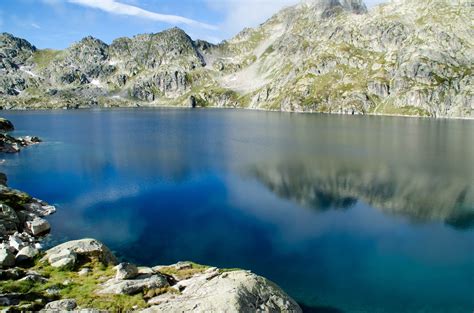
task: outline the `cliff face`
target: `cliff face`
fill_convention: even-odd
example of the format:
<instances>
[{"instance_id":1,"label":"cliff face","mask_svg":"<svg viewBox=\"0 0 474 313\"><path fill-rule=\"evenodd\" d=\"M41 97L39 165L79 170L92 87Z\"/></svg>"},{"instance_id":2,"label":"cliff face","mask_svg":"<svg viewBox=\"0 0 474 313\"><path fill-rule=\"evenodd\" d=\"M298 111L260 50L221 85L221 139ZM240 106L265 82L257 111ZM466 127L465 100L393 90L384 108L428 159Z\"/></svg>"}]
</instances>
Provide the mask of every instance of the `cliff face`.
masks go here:
<instances>
[{"instance_id":1,"label":"cliff face","mask_svg":"<svg viewBox=\"0 0 474 313\"><path fill-rule=\"evenodd\" d=\"M357 114L399 114L444 117L474 117L474 32L472 28L473 7L470 1L426 0L419 1L397 0L368 10L361 0L304 0L298 5L284 9L257 28L244 30L235 37L218 45L213 45L203 41L194 41L180 29L175 28L160 33L139 35L132 38L121 38L108 45L95 38L87 37L64 51L37 50L27 42L7 34L0 35L0 103L5 108L76 107L148 105L186 105L242 107L288 111L304 111Z\"/></svg>"}]
</instances>

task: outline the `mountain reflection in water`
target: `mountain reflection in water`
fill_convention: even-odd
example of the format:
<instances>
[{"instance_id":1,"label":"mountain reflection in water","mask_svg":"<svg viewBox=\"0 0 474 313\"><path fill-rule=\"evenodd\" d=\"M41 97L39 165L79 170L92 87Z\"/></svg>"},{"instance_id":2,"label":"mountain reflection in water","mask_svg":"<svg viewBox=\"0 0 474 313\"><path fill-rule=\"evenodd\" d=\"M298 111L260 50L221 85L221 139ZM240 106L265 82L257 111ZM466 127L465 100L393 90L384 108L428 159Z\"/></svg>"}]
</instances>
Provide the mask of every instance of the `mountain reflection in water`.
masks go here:
<instances>
[{"instance_id":1,"label":"mountain reflection in water","mask_svg":"<svg viewBox=\"0 0 474 313\"><path fill-rule=\"evenodd\" d=\"M278 196L294 201L303 206L312 208L319 211L323 211L331 209L348 209L355 205L357 201L361 201L383 212L396 215L404 216L414 222L442 221L456 228L462 229L474 227L474 189L473 182L457 177L445 177L434 180L432 175L420 171L403 169L395 169L385 165L371 165L356 163L339 162L335 160L295 159L274 163L266 163L252 167L249 172Z\"/></svg>"}]
</instances>

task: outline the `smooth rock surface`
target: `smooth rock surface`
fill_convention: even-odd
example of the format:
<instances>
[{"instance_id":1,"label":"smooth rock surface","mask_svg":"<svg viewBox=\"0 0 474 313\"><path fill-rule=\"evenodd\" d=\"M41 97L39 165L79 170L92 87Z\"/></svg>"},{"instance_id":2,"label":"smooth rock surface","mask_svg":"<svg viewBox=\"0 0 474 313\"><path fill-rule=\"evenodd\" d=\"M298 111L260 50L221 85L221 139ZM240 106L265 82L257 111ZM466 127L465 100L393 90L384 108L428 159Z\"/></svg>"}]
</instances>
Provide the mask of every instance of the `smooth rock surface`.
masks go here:
<instances>
[{"instance_id":1,"label":"smooth rock surface","mask_svg":"<svg viewBox=\"0 0 474 313\"><path fill-rule=\"evenodd\" d=\"M155 274L153 275L141 275L132 280L124 280L112 279L106 282L102 285L102 289L98 291L98 294L124 294L131 295L136 294L145 290L154 289L164 288L170 286L167 280L162 274Z\"/></svg>"},{"instance_id":2,"label":"smooth rock surface","mask_svg":"<svg viewBox=\"0 0 474 313\"><path fill-rule=\"evenodd\" d=\"M35 248L31 246L26 246L19 251L16 256L16 262L22 262L31 260L40 253L39 252L36 248Z\"/></svg>"},{"instance_id":3,"label":"smooth rock surface","mask_svg":"<svg viewBox=\"0 0 474 313\"><path fill-rule=\"evenodd\" d=\"M46 253L46 258L48 258L59 253L63 250L69 250L75 253L80 257L93 258L98 260L106 264L117 264L117 259L107 247L102 243L94 239L81 239L83 240L78 240L67 242L50 249Z\"/></svg>"},{"instance_id":4,"label":"smooth rock surface","mask_svg":"<svg viewBox=\"0 0 474 313\"><path fill-rule=\"evenodd\" d=\"M75 309L77 306L76 300L72 299L61 299L63 300L59 300L51 302L50 302L45 306L45 310L52 310L65 311L69 311Z\"/></svg>"},{"instance_id":5,"label":"smooth rock surface","mask_svg":"<svg viewBox=\"0 0 474 313\"><path fill-rule=\"evenodd\" d=\"M69 249L61 249L54 253L50 253L46 255L47 259L51 266L58 268L72 268L75 264L77 260L77 254L73 251Z\"/></svg>"},{"instance_id":6,"label":"smooth rock surface","mask_svg":"<svg viewBox=\"0 0 474 313\"><path fill-rule=\"evenodd\" d=\"M129 263L121 263L115 267L116 271L116 279L118 280L122 280L135 278L138 274L139 272L138 268L134 265Z\"/></svg>"},{"instance_id":7,"label":"smooth rock surface","mask_svg":"<svg viewBox=\"0 0 474 313\"><path fill-rule=\"evenodd\" d=\"M25 225L26 228L32 235L37 236L49 232L51 228L49 222L44 219L37 217L31 221L27 221Z\"/></svg>"}]
</instances>

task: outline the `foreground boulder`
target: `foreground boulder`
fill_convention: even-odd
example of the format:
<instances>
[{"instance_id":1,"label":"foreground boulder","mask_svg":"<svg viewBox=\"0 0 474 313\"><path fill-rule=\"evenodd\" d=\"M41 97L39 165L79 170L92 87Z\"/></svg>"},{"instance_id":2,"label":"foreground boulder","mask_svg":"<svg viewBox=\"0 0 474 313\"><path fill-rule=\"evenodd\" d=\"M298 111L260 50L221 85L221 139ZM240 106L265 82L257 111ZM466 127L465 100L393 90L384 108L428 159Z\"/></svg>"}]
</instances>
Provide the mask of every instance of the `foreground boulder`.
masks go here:
<instances>
[{"instance_id":1,"label":"foreground boulder","mask_svg":"<svg viewBox=\"0 0 474 313\"><path fill-rule=\"evenodd\" d=\"M163 312L222 312L226 311L233 312L303 312L297 303L275 284L264 278L247 271L242 270L222 273L217 269L211 268L203 273L194 276L186 280L180 281L176 286L180 291L180 293L165 293L151 299L148 303L153 305L149 308L142 311L148 313Z\"/></svg>"},{"instance_id":2,"label":"foreground boulder","mask_svg":"<svg viewBox=\"0 0 474 313\"><path fill-rule=\"evenodd\" d=\"M74 309L78 306L77 305L76 301L73 299L66 299L62 300L59 300L51 302L46 305L45 310L48 311L52 310L60 312L61 311L69 311Z\"/></svg>"},{"instance_id":3,"label":"foreground boulder","mask_svg":"<svg viewBox=\"0 0 474 313\"><path fill-rule=\"evenodd\" d=\"M67 242L53 248L49 249L46 253L45 260L57 260L56 255L60 259L65 255L72 255L68 252L72 252L80 258L93 259L101 262L105 264L117 264L117 259L107 247L102 243L94 239L81 239L83 240L78 240Z\"/></svg>"},{"instance_id":4,"label":"foreground boulder","mask_svg":"<svg viewBox=\"0 0 474 313\"><path fill-rule=\"evenodd\" d=\"M103 284L103 289L98 292L98 294L114 294L118 295L122 294L129 295L133 295L148 290L160 289L164 288L169 287L169 283L164 275L158 273L154 274L146 274L140 275L132 279L122 280L114 278L108 281Z\"/></svg>"}]
</instances>

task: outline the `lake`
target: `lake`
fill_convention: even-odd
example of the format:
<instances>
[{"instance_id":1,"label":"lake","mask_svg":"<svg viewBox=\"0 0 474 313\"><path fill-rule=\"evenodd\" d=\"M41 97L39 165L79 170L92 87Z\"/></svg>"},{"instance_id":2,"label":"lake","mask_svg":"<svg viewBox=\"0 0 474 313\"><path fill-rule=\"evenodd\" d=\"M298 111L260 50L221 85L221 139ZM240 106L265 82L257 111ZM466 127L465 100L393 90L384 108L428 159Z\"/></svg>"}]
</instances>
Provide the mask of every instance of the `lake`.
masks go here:
<instances>
[{"instance_id":1,"label":"lake","mask_svg":"<svg viewBox=\"0 0 474 313\"><path fill-rule=\"evenodd\" d=\"M19 154L6 156L0 170L8 175L10 185L58 206L58 212L50 218L53 231L47 241L51 245L68 240L92 237L103 241L122 259L144 265L167 264L185 260L227 268L245 268L273 280L310 312L473 312L474 303L474 121L384 117L343 116L207 109L119 109L107 110L1 112L16 125L15 135L38 135L46 142L25 149Z\"/></svg>"}]
</instances>

